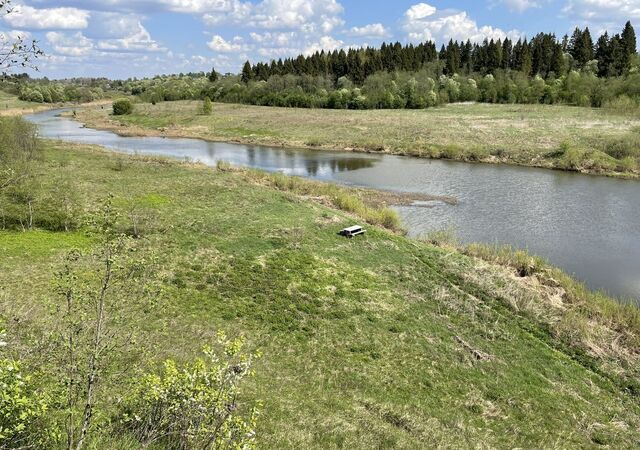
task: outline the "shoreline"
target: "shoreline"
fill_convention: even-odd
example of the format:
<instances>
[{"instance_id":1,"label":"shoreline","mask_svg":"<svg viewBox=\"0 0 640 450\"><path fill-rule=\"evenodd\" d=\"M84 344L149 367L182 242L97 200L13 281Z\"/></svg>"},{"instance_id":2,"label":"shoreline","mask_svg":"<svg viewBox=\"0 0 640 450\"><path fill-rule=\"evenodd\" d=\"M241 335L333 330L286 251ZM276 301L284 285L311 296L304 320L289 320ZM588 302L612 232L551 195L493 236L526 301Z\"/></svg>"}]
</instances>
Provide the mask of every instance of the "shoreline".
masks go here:
<instances>
[{"instance_id":1,"label":"shoreline","mask_svg":"<svg viewBox=\"0 0 640 450\"><path fill-rule=\"evenodd\" d=\"M103 131L109 131L124 137L153 137L198 139L208 142L212 142L247 145L255 145L296 150L309 150L358 153L377 155L384 155L459 162L475 164L490 164L553 170L592 176L607 177L625 180L640 180L640 172L630 172L608 171L585 169L570 169L559 167L547 162L529 164L493 155L479 160L471 155L463 155L458 158L452 158L445 155L434 155L427 150L421 151L411 151L386 149L378 150L363 147L326 145L310 145L306 143L284 139L271 139L254 135L244 136L238 135L233 137L223 136L212 136L192 130L182 125L177 125L157 128L119 122L109 115L103 120L95 120L98 118L83 113L96 104L79 105L80 109L76 118L69 115L64 116L82 123L87 127ZM440 149L447 149L445 145L431 144L430 148L436 151Z\"/></svg>"}]
</instances>

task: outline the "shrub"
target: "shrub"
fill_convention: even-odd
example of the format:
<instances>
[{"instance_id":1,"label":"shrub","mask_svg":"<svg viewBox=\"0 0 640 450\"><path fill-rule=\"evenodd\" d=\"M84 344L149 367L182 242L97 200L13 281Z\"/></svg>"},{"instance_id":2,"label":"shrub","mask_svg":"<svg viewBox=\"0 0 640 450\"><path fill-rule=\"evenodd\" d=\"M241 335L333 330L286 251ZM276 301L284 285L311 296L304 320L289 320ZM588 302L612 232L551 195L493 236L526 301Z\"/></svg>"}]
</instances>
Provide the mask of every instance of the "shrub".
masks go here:
<instances>
[{"instance_id":1,"label":"shrub","mask_svg":"<svg viewBox=\"0 0 640 450\"><path fill-rule=\"evenodd\" d=\"M1 389L0 402L0 448L6 449L19 448L46 448L47 434L42 424L43 418L48 406L46 398L34 388L31 377L24 374L19 362L6 359L0 359L0 385Z\"/></svg>"},{"instance_id":2,"label":"shrub","mask_svg":"<svg viewBox=\"0 0 640 450\"><path fill-rule=\"evenodd\" d=\"M637 112L639 107L638 102L634 100L628 96L623 94L611 100L605 102L603 106L606 109L617 113L626 114Z\"/></svg>"},{"instance_id":3,"label":"shrub","mask_svg":"<svg viewBox=\"0 0 640 450\"><path fill-rule=\"evenodd\" d=\"M172 360L166 361L161 375L147 374L136 382L134 393L128 401L123 415L125 427L146 447L153 444L169 449L202 448L226 448L249 449L255 447L255 429L258 411L257 406L243 408L237 401L242 381L252 373L251 366L254 355L243 353L244 339L229 340L221 332L218 336L222 358L210 348L204 348L205 358L199 358L195 362L181 366Z\"/></svg>"},{"instance_id":4,"label":"shrub","mask_svg":"<svg viewBox=\"0 0 640 450\"><path fill-rule=\"evenodd\" d=\"M636 129L634 132L628 133L622 136L608 138L603 144L602 151L610 156L621 160L628 157L636 158L640 158L640 133Z\"/></svg>"},{"instance_id":5,"label":"shrub","mask_svg":"<svg viewBox=\"0 0 640 450\"><path fill-rule=\"evenodd\" d=\"M211 100L209 97L205 97L203 103L202 108L204 116L205 115L209 115L212 113L213 109L213 105Z\"/></svg>"},{"instance_id":6,"label":"shrub","mask_svg":"<svg viewBox=\"0 0 640 450\"><path fill-rule=\"evenodd\" d=\"M563 153L562 160L559 166L567 170L578 170L582 167L585 156L585 152L581 150L574 147L567 143L563 143L561 146L561 150Z\"/></svg>"},{"instance_id":7,"label":"shrub","mask_svg":"<svg viewBox=\"0 0 640 450\"><path fill-rule=\"evenodd\" d=\"M125 98L114 100L113 105L113 115L119 116L120 115L127 115L132 113L133 109L133 105L129 99Z\"/></svg>"}]
</instances>

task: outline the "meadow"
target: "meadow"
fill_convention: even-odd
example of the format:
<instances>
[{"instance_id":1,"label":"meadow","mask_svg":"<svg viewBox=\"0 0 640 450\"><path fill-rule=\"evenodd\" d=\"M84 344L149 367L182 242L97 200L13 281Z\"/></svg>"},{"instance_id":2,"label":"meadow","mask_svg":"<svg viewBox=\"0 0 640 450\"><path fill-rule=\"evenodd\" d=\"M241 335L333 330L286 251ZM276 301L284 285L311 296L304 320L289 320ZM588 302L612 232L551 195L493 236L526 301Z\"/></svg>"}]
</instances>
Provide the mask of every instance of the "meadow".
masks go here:
<instances>
[{"instance_id":1,"label":"meadow","mask_svg":"<svg viewBox=\"0 0 640 450\"><path fill-rule=\"evenodd\" d=\"M640 119L633 114L593 108L562 106L528 105L457 104L422 110L372 110L362 111L265 107L216 103L210 115L202 113L202 102L196 101L137 103L131 115L111 116L108 108L86 108L77 110L78 118L89 126L110 129L125 135L165 135L289 147L373 152L491 163L505 163L634 178L639 176L640 152Z\"/></svg>"},{"instance_id":2,"label":"meadow","mask_svg":"<svg viewBox=\"0 0 640 450\"><path fill-rule=\"evenodd\" d=\"M128 377L141 371L157 370L165 357L189 361L222 330L230 336L246 336L248 347L264 355L254 364L255 374L244 388L240 402L263 401L256 434L259 448L341 448L596 447L633 448L640 445L640 354L640 316L635 309L590 292L525 254L474 247L465 251L404 238L394 215L341 188L221 165L212 168L160 158L127 156L91 147L46 141L35 171L40 188L47 192L62 184L73 190L86 213L110 195L121 214L117 227L130 234L136 216L136 255L154 269L146 287L155 293L152 303L124 297L125 317L111 325L119 334L132 334L135 342L113 354L114 370L97 391L96 422L89 448L141 448L131 438L115 432L121 399L127 395ZM10 343L7 349L44 383L54 383L56 361L51 359L47 339L57 326L52 279L62 266L64 254L74 247L86 253L96 245L83 226L69 232L0 230L0 313ZM213 117L197 117L194 103L162 104L146 117L142 108L124 120L156 127L185 127L183 132L212 137L250 136L262 126L302 140L322 124L304 120L296 110L269 110L301 126L288 128L260 108L216 105ZM344 139L358 127L359 112L304 111L335 121L342 128L326 139ZM348 240L336 235L343 226L369 221L364 238ZM387 115L412 118L428 112L380 112L377 120L388 121ZM627 119L601 119L609 131ZM574 124L590 113L575 110ZM546 126L553 126L552 118L539 118ZM100 109L85 113L105 117ZM545 110L532 108L539 117ZM446 132L433 127L434 135ZM477 115L485 107L474 106Z\"/></svg>"}]
</instances>

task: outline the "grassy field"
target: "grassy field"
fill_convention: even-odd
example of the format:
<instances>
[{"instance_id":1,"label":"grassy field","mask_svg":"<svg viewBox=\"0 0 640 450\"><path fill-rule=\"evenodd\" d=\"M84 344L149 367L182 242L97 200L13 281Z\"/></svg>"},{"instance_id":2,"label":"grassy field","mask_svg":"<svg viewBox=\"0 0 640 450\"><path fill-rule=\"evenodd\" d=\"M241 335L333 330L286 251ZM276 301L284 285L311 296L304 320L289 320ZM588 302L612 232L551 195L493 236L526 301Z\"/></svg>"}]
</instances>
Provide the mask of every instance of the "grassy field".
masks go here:
<instances>
[{"instance_id":1,"label":"grassy field","mask_svg":"<svg viewBox=\"0 0 640 450\"><path fill-rule=\"evenodd\" d=\"M136 344L115 357L131 370L155 368L165 357L188 360L221 329L233 336L246 335L252 348L263 352L245 399L261 399L264 405L258 428L259 448L514 448L586 448L606 445L616 449L640 446L640 411L638 377L640 373L640 315L609 300L590 294L566 280L545 275L545 270L520 254L529 270L525 273L507 265L499 266L451 249L434 247L374 225L363 239L347 240L336 235L339 229L361 219L334 207L349 209L347 200L312 182L291 182L257 172L196 166L155 158L136 158L105 152L95 148L48 142L38 170L45 190L64 179L75 188L88 209L112 192L117 206L140 202L150 211L139 241L139 255L156 259L155 283L162 297L117 325L124 332L133 331ZM67 233L0 231L0 312L17 349L26 349L43 339L56 324L49 307L52 275L60 266L63 253L72 248L91 249L92 241L81 231ZM107 422L126 386L121 376L99 390L100 421ZM105 425L92 444L96 448L123 448ZM225 112L246 112L258 109L220 105L214 118L194 118L197 123L222 122ZM20 355L29 367L47 370L41 353L24 351Z\"/></svg>"},{"instance_id":2,"label":"grassy field","mask_svg":"<svg viewBox=\"0 0 640 450\"><path fill-rule=\"evenodd\" d=\"M561 106L524 105L454 104L445 107L422 110L384 110L364 111L293 109L224 104L215 104L211 117L200 114L201 102L166 102L155 105L137 104L131 116L111 117L109 109L91 108L79 112L79 119L92 126L114 130L121 134L185 136L216 140L283 146L380 152L426 157L525 165L630 177L638 177L640 160L640 118L613 114L604 110Z\"/></svg>"},{"instance_id":3,"label":"grassy field","mask_svg":"<svg viewBox=\"0 0 640 450\"><path fill-rule=\"evenodd\" d=\"M44 105L41 103L30 102L19 100L17 96L5 92L0 90L0 116L9 115L14 115L35 112L44 109L50 108L51 106Z\"/></svg>"}]
</instances>

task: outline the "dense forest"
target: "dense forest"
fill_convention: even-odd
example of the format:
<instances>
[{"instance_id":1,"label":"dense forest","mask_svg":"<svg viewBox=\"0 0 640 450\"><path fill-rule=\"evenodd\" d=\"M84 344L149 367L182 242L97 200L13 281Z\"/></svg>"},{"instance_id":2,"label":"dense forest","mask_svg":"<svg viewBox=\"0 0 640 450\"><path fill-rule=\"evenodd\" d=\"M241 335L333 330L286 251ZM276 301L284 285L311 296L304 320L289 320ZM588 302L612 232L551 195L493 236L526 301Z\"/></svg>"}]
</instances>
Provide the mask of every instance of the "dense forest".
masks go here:
<instances>
[{"instance_id":1,"label":"dense forest","mask_svg":"<svg viewBox=\"0 0 640 450\"><path fill-rule=\"evenodd\" d=\"M356 48L335 50L253 64L247 61L239 75L200 72L120 81L78 79L61 81L13 79L10 87L24 100L39 102L86 101L101 99L109 89L136 96L143 102L156 102L208 98L215 101L271 106L353 109L425 108L453 102L524 103L563 104L633 110L640 104L640 59L637 54L636 33L631 23L627 22L621 33L611 36L606 32L595 41L589 29L576 28L571 35L558 40L554 34L540 33L530 40L486 40L481 43L450 41L439 49L433 41L417 44L383 43L380 48Z\"/></svg>"},{"instance_id":2,"label":"dense forest","mask_svg":"<svg viewBox=\"0 0 640 450\"><path fill-rule=\"evenodd\" d=\"M242 81L247 83L253 80L264 81L275 75L296 75L329 76L336 80L343 76L347 77L356 85L362 85L368 77L380 71L391 72L397 71L416 72L430 63L440 62L442 73L451 76L455 74L494 74L500 70L518 71L528 76L539 75L544 78L557 78L572 70L580 70L592 62L597 76L604 77L622 76L630 71L632 58L636 53L636 36L632 24L628 21L622 33L611 37L606 32L600 37L595 45L589 29L576 29L570 39L567 35L559 42L553 34L539 33L530 42L526 39L514 42L507 38L503 41L486 40L481 44L466 42L451 41L438 52L434 42L428 42L417 45L383 44L380 49L368 48L317 52L309 56L300 55L296 58L260 63L252 66L247 60L242 71Z\"/></svg>"}]
</instances>

